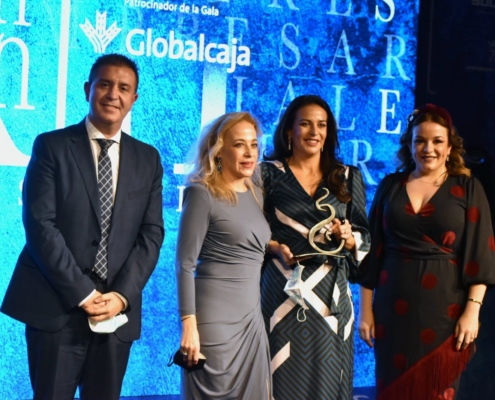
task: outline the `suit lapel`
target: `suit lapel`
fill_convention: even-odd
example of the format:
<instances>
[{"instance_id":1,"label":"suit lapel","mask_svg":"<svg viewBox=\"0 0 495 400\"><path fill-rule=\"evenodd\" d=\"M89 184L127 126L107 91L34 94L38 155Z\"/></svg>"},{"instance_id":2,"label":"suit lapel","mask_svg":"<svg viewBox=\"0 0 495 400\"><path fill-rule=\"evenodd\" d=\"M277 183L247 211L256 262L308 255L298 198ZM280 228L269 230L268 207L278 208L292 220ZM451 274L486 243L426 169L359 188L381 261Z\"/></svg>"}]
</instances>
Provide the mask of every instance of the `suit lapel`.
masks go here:
<instances>
[{"instance_id":1,"label":"suit lapel","mask_svg":"<svg viewBox=\"0 0 495 400\"><path fill-rule=\"evenodd\" d=\"M99 224L101 225L101 221L98 186L97 182L96 171L90 143L84 120L76 126L74 132L75 134L71 137L72 143L70 148L81 174L91 203Z\"/></svg>"},{"instance_id":2,"label":"suit lapel","mask_svg":"<svg viewBox=\"0 0 495 400\"><path fill-rule=\"evenodd\" d=\"M122 132L120 146L120 157L117 188L112 217L112 229L114 225L113 221L119 221L118 216L122 210L127 200L127 195L131 189L131 185L135 180L135 172L137 171L135 151L132 140L126 133Z\"/></svg>"}]
</instances>

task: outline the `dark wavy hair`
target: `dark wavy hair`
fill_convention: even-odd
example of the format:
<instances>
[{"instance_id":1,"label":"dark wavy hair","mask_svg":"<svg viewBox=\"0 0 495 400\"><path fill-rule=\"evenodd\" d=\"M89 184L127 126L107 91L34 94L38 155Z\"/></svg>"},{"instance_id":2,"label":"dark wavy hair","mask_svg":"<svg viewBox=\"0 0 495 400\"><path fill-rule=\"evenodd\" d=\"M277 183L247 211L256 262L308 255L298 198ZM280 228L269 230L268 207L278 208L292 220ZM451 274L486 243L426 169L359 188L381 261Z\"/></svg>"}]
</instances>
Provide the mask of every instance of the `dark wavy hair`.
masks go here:
<instances>
[{"instance_id":1,"label":"dark wavy hair","mask_svg":"<svg viewBox=\"0 0 495 400\"><path fill-rule=\"evenodd\" d=\"M273 161L275 160L282 161L291 157L294 151L288 148L288 131L292 129L296 118L297 111L302 108L309 105L315 105L319 106L325 110L327 114L327 136L323 146L323 150L320 160L320 169L328 187L335 196L342 202L347 202L351 200L351 197L347 190L345 182L345 166L337 159L340 149L337 133L337 124L333 114L327 102L317 95L304 95L296 98L290 103L282 116L273 136L273 151L268 154L264 154L264 159Z\"/></svg>"},{"instance_id":2,"label":"dark wavy hair","mask_svg":"<svg viewBox=\"0 0 495 400\"><path fill-rule=\"evenodd\" d=\"M463 158L464 151L463 144L463 139L458 135L457 131L453 125L451 117L447 110L433 104L425 104L427 105L413 111L408 118L407 128L400 138L400 148L396 156L399 162L397 170L409 173L415 169L415 165L410 148L412 144L413 130L415 127L424 122L434 122L446 128L448 132L448 143L451 147L451 151L446 166L448 174L457 176L462 175L470 177L472 172L465 166L465 162Z\"/></svg>"}]
</instances>

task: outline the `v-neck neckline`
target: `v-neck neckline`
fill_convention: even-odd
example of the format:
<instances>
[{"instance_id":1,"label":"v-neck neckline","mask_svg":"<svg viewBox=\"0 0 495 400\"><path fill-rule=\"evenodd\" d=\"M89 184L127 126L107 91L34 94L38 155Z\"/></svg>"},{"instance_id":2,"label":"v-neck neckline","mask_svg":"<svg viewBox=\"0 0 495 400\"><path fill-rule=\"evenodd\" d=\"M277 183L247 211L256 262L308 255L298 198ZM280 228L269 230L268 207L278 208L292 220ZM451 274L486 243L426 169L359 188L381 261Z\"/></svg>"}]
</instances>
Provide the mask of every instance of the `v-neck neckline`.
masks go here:
<instances>
[{"instance_id":1,"label":"v-neck neckline","mask_svg":"<svg viewBox=\"0 0 495 400\"><path fill-rule=\"evenodd\" d=\"M446 183L450 176L447 176L447 177L444 181L433 194L420 208L416 213L416 211L413 207L413 206L407 187L407 180L404 186L404 187L408 201L411 206L411 209L415 216L419 216L427 204L431 203L431 202ZM408 176L406 176L406 179L408 179Z\"/></svg>"},{"instance_id":2,"label":"v-neck neckline","mask_svg":"<svg viewBox=\"0 0 495 400\"><path fill-rule=\"evenodd\" d=\"M302 191L313 201L314 201L316 195L320 189L323 183L323 179L321 180L320 181L313 195L312 195L306 191L306 190L299 181L295 175L285 159L282 160L285 170L289 172L291 176L297 183L297 184Z\"/></svg>"}]
</instances>

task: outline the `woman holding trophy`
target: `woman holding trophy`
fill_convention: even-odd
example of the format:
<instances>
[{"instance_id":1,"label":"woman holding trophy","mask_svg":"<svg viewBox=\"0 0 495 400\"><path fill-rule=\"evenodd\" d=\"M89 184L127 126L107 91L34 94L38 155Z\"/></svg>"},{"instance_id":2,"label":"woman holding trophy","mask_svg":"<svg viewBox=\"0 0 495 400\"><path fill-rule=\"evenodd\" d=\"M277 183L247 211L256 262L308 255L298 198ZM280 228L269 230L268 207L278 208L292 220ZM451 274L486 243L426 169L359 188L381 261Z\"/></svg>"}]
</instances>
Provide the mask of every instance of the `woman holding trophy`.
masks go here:
<instances>
[{"instance_id":1,"label":"woman holding trophy","mask_svg":"<svg viewBox=\"0 0 495 400\"><path fill-rule=\"evenodd\" d=\"M328 104L318 96L306 95L294 99L287 108L274 134L273 150L261 165L265 192L265 211L272 233L261 281L263 315L269 336L272 365L274 398L350 399L352 395L353 361L353 331L354 313L348 280L355 278L359 262L368 251L370 242L366 215L364 186L359 169L341 164L336 157L339 147L336 122Z\"/></svg>"}]
</instances>

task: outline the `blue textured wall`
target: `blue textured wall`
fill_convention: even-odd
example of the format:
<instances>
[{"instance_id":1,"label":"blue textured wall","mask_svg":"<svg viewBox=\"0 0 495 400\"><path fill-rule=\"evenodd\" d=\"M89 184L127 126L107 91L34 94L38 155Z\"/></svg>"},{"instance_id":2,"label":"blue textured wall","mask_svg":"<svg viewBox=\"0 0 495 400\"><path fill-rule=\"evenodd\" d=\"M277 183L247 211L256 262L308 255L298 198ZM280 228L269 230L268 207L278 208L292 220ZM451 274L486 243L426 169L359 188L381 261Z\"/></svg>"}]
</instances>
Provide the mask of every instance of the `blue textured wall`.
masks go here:
<instances>
[{"instance_id":1,"label":"blue textured wall","mask_svg":"<svg viewBox=\"0 0 495 400\"><path fill-rule=\"evenodd\" d=\"M414 93L418 0L328 0L324 1L276 0L171 1L151 2L123 0L25 0L2 0L0 11L0 298L4 292L24 240L21 219L20 187L33 140L38 133L79 122L88 110L82 89L91 65L98 55L97 51L122 53L134 58L141 70L140 96L128 121L132 135L157 147L161 152L165 171L163 201L167 233L159 264L145 291L142 340L134 344L122 395L178 394L178 370L164 366L179 343L179 325L177 321L174 270L174 252L179 214L181 172L189 149L204 123L226 111L249 110L261 120L268 144L282 110L298 94L316 93L327 99L339 121L343 162L360 166L366 181L369 202L382 176L394 169L393 155L397 147L398 137L414 104ZM26 398L31 397L22 325L0 314L0 340L3 344L0 356L0 398ZM374 385L372 354L357 339L355 386ZM210 60L200 60L201 49L214 42ZM145 8L153 3L156 7L177 6L177 11ZM234 47L239 58L233 65L231 54ZM97 11L100 15L100 29L96 29ZM172 31L175 43L170 50L171 41ZM181 43L187 51L181 54Z\"/></svg>"}]
</instances>

